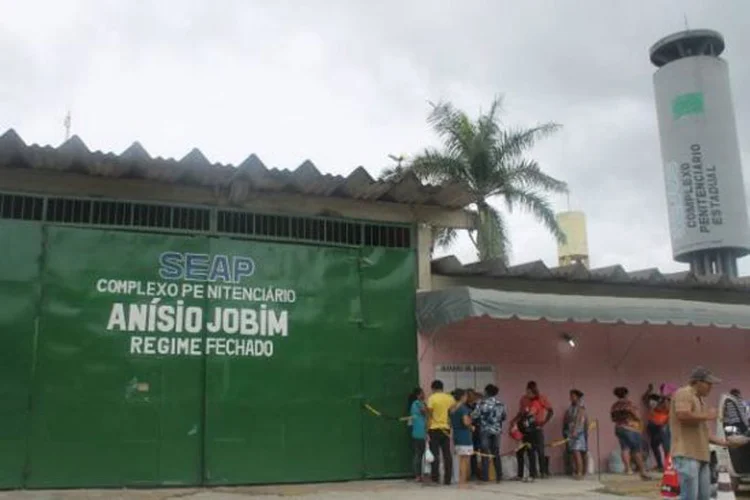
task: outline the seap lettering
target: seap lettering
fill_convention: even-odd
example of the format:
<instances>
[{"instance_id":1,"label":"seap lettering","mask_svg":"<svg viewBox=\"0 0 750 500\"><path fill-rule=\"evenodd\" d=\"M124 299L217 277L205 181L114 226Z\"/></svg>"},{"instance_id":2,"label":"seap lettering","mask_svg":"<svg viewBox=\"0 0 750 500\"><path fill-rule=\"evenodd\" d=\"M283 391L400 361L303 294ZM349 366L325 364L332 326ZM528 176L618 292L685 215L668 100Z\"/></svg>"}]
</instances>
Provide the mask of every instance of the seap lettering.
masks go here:
<instances>
[{"instance_id":1,"label":"seap lettering","mask_svg":"<svg viewBox=\"0 0 750 500\"><path fill-rule=\"evenodd\" d=\"M180 280L210 282L240 283L242 279L253 275L255 270L255 264L252 258L241 256L229 256L221 254L214 255L195 253L165 252L159 256L159 276L165 280Z\"/></svg>"}]
</instances>

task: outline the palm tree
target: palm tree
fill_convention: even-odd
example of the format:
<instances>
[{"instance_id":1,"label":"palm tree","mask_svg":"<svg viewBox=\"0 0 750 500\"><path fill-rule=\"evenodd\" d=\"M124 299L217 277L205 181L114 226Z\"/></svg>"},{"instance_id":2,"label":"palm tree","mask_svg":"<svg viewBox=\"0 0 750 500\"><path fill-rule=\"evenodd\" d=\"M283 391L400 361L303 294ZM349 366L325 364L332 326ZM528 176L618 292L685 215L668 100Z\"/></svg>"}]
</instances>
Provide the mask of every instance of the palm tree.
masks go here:
<instances>
[{"instance_id":1,"label":"palm tree","mask_svg":"<svg viewBox=\"0 0 750 500\"><path fill-rule=\"evenodd\" d=\"M478 226L475 234L469 230L469 235L477 250L480 261L497 257L507 263L511 247L508 231L503 215L488 202L495 198L502 198L509 212L519 208L530 211L552 234L560 242L565 242L565 235L557 223L554 211L546 195L552 193L567 193L567 184L543 172L536 161L524 155L539 140L557 131L561 126L552 122L529 128L503 128L499 122L501 98L495 98L489 110L473 121L465 112L456 109L449 103L430 103L432 109L428 121L443 142L443 149L428 148L407 165L386 169L380 177L385 180L397 178L410 171L424 182L438 184L457 181L463 183L474 196L474 203L478 216ZM449 228L436 228L435 244L442 247L449 246L456 238L456 231Z\"/></svg>"}]
</instances>

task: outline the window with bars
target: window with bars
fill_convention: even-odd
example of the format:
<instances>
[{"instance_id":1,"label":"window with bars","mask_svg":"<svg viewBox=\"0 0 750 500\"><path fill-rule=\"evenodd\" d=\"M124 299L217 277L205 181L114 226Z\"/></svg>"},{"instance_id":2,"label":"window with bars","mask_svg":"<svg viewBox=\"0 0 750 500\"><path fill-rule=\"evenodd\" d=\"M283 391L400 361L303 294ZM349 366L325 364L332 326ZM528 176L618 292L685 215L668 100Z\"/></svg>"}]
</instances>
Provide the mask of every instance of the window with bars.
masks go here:
<instances>
[{"instance_id":1,"label":"window with bars","mask_svg":"<svg viewBox=\"0 0 750 500\"><path fill-rule=\"evenodd\" d=\"M409 226L396 226L327 219L258 214L223 210L218 210L217 229L219 233L234 235L242 235L301 241L319 242L352 246L369 246L399 248L411 248L411 232Z\"/></svg>"},{"instance_id":2,"label":"window with bars","mask_svg":"<svg viewBox=\"0 0 750 500\"><path fill-rule=\"evenodd\" d=\"M66 224L101 227L112 227L159 231L184 231L261 239L317 243L332 245L385 247L394 248L412 248L411 228L406 225L388 225L335 219L262 214L210 208L188 207L106 200L48 197L0 193L0 218L41 221L57 224ZM216 227L212 228L211 220L215 215Z\"/></svg>"},{"instance_id":3,"label":"window with bars","mask_svg":"<svg viewBox=\"0 0 750 500\"><path fill-rule=\"evenodd\" d=\"M44 200L39 197L0 194L0 218L7 219L31 220L38 221L43 220L43 215Z\"/></svg>"},{"instance_id":4,"label":"window with bars","mask_svg":"<svg viewBox=\"0 0 750 500\"><path fill-rule=\"evenodd\" d=\"M206 232L210 230L210 210L206 208L192 208L136 203L96 200L89 200L58 198L48 198L44 221L56 223L81 224L89 225L198 231Z\"/></svg>"}]
</instances>

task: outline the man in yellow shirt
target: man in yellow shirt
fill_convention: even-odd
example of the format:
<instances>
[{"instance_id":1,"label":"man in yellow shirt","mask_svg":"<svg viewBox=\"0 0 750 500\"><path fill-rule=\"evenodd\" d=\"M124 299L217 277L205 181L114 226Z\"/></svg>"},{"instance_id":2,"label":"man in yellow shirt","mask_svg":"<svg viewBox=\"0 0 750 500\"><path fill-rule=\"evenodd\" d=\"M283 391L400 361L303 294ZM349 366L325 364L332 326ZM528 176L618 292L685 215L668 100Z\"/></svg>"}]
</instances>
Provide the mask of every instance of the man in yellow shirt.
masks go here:
<instances>
[{"instance_id":1,"label":"man in yellow shirt","mask_svg":"<svg viewBox=\"0 0 750 500\"><path fill-rule=\"evenodd\" d=\"M443 382L438 379L431 384L432 393L428 399L427 406L429 417L428 430L430 450L435 459L431 466L432 479L434 484L439 483L439 476L441 457L441 451L444 465L444 483L450 486L453 469L451 447L451 426L449 414L451 409L456 405L455 399L449 394L445 394Z\"/></svg>"}]
</instances>

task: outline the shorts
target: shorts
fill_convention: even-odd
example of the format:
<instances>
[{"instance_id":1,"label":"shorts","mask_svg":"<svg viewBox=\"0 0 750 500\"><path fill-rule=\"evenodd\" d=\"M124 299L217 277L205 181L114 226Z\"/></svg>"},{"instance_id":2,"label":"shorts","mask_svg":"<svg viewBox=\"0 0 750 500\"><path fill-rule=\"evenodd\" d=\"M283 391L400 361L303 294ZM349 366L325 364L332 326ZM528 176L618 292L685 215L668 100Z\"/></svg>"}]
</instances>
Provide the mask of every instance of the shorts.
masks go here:
<instances>
[{"instance_id":1,"label":"shorts","mask_svg":"<svg viewBox=\"0 0 750 500\"><path fill-rule=\"evenodd\" d=\"M474 451L474 450L473 446L469 445L456 445L455 448L455 454L459 456L469 456L473 455Z\"/></svg>"},{"instance_id":2,"label":"shorts","mask_svg":"<svg viewBox=\"0 0 750 500\"><path fill-rule=\"evenodd\" d=\"M587 442L585 433L581 432L576 437L568 439L568 450L571 451L583 452L587 452Z\"/></svg>"},{"instance_id":3,"label":"shorts","mask_svg":"<svg viewBox=\"0 0 750 500\"><path fill-rule=\"evenodd\" d=\"M633 430L618 426L615 429L615 433L621 448L623 451L628 450L632 452L641 452L643 442L641 433Z\"/></svg>"}]
</instances>

